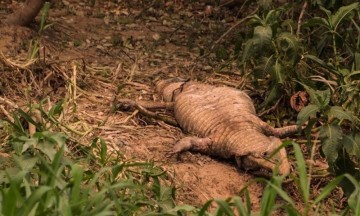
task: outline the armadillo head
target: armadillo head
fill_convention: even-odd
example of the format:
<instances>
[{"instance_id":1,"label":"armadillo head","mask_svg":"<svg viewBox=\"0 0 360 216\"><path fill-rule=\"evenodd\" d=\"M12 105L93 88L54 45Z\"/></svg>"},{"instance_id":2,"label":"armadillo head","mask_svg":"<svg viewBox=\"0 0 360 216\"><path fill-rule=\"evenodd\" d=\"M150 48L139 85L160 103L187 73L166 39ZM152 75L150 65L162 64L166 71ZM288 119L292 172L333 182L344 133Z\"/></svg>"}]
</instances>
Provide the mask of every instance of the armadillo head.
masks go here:
<instances>
[{"instance_id":1,"label":"armadillo head","mask_svg":"<svg viewBox=\"0 0 360 216\"><path fill-rule=\"evenodd\" d=\"M276 154L272 154L281 146L282 142L279 138L270 136L270 143L265 151L260 154L251 154L241 157L236 158L238 166L246 170L249 170L255 174L263 176L270 176L276 167L278 165L278 173L281 175L289 175L291 166L287 158L287 154L285 148L281 148Z\"/></svg>"},{"instance_id":2,"label":"armadillo head","mask_svg":"<svg viewBox=\"0 0 360 216\"><path fill-rule=\"evenodd\" d=\"M169 79L161 80L156 83L156 90L159 94L163 96L163 100L167 102L170 102L174 100L174 96L176 96L176 90L179 90L186 80L179 78L171 78Z\"/></svg>"}]
</instances>

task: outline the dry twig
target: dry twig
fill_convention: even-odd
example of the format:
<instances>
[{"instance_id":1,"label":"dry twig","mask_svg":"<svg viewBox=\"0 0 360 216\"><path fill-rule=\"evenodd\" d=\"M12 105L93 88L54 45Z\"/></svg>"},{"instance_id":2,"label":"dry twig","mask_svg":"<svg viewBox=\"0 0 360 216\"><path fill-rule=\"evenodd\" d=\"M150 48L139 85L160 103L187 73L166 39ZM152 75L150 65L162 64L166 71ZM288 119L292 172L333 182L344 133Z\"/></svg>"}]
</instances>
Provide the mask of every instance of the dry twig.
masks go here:
<instances>
[{"instance_id":1,"label":"dry twig","mask_svg":"<svg viewBox=\"0 0 360 216\"><path fill-rule=\"evenodd\" d=\"M308 4L307 1L305 1L302 7L301 13L300 13L298 21L297 28L296 36L299 37L301 28L302 20L303 17Z\"/></svg>"}]
</instances>

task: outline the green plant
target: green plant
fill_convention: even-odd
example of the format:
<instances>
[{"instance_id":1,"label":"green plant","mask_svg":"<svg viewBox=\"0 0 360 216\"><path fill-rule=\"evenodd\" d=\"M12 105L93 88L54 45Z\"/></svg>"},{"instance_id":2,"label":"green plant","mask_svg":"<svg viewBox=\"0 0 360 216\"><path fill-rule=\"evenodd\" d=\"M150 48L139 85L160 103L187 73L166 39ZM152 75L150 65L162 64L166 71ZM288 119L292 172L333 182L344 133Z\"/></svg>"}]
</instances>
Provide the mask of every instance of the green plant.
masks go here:
<instances>
[{"instance_id":1,"label":"green plant","mask_svg":"<svg viewBox=\"0 0 360 216\"><path fill-rule=\"evenodd\" d=\"M251 16L250 36L245 40L239 54L239 65L247 72L246 76L251 78L259 93L267 95L259 109L263 109L277 102L279 98L288 99L298 91L305 89L309 95L311 103L302 109L297 118L297 122L300 127L307 121L307 126L304 131L310 145L314 135L320 138L322 153L326 158L333 174L350 173L356 177L360 177L359 173L356 168L359 164L360 154L359 126L360 102L360 85L359 80L360 72L360 29L359 25L360 17L360 3L356 1L349 1L345 4L339 1L309 1L301 2L302 8L298 1L288 5L277 6L274 4L269 7L260 9L259 15ZM289 110L284 110L282 106L276 113L285 116L293 116ZM345 193L350 194L351 189L347 188ZM343 186L352 184L343 182ZM261 86L268 86L262 90Z\"/></svg>"},{"instance_id":2,"label":"green plant","mask_svg":"<svg viewBox=\"0 0 360 216\"><path fill-rule=\"evenodd\" d=\"M40 106L36 109L42 113L42 123L35 121L31 115L19 109L14 115L14 123L9 123L12 127L12 136L8 143L13 149L12 157L6 158L11 165L6 169L0 171L0 210L2 215L122 215L177 215L183 212L192 212L195 208L187 205L176 206L174 202L174 187L163 170L150 162L136 162L126 161L119 152L115 151L110 154L103 139L96 138L88 148L83 148L83 152L75 157L66 145L70 142L63 133L47 131L56 128L57 124L53 117L61 113L61 106L55 105L47 114ZM34 124L37 129L35 133L30 135L25 125ZM50 125L45 122L51 118L55 124Z\"/></svg>"},{"instance_id":3,"label":"green plant","mask_svg":"<svg viewBox=\"0 0 360 216\"><path fill-rule=\"evenodd\" d=\"M53 24L46 24L47 19L48 17L50 6L50 2L45 2L41 11L41 15L38 33L36 38L30 41L29 49L28 53L28 57L29 61L31 61L35 59L39 56L39 52L40 48L41 38L44 31L45 30L51 26Z\"/></svg>"},{"instance_id":4,"label":"green plant","mask_svg":"<svg viewBox=\"0 0 360 216\"><path fill-rule=\"evenodd\" d=\"M339 215L346 215L352 212L355 216L359 211L360 201L359 197L360 195L359 191L360 183L353 177L347 174L341 175L335 178L322 188L319 194L315 196L312 192L310 185L311 179L311 175L308 175L310 168L306 166L306 164L301 149L297 143L285 142L282 147L289 145L293 146L296 160L296 170L298 171L298 175L290 175L294 182L300 190L302 203L295 202L287 192L281 187L284 183L284 177L279 176L275 173L270 180L259 178L254 180L254 182L263 182L265 185L259 211L252 210L249 194L245 186L241 193L244 195L244 199L238 196L237 196L223 200L218 199L210 200L199 210L198 215L214 215L218 216L223 215L231 216L238 215L271 215L278 214L285 211L288 215L298 216L317 215L327 215L331 213L333 215L338 215L336 212L332 212L332 209L328 209L323 203L331 194L334 189L346 178L355 188L348 200L349 206L341 212ZM213 212L206 212L214 201L218 205L217 209ZM281 200L278 199L280 196Z\"/></svg>"}]
</instances>

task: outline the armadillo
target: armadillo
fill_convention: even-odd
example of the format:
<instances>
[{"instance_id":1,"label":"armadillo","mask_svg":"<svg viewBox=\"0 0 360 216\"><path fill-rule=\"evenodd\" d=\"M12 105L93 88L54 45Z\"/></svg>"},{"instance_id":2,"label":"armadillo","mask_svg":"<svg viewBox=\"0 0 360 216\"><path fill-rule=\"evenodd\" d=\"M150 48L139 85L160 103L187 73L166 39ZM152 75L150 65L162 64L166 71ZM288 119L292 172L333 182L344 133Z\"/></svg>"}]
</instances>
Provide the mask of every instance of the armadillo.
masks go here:
<instances>
[{"instance_id":1,"label":"armadillo","mask_svg":"<svg viewBox=\"0 0 360 216\"><path fill-rule=\"evenodd\" d=\"M251 99L245 92L229 87L216 87L211 85L194 82L178 82L177 79L169 79L157 82L156 89L162 95L165 102L174 102L173 107L175 119L181 128L187 132L196 135L192 137L186 137L177 142L171 152L175 154L190 150L196 151L201 153L226 159L231 158L235 158L239 167L250 171L265 170L271 172L278 166L278 173L286 175L290 172L290 166L285 148L281 148L278 152L269 159L268 157L279 148L282 142L278 137L282 137L295 132L299 129L294 125L281 128L275 128L262 121L256 114L255 108Z\"/></svg>"},{"instance_id":2,"label":"armadillo","mask_svg":"<svg viewBox=\"0 0 360 216\"><path fill-rule=\"evenodd\" d=\"M158 103L143 101L139 101L135 102L127 99L119 100L119 108L125 110L132 108L138 109L142 114L157 118L167 122L173 125L178 125L185 131L196 136L185 137L176 143L170 155L177 154L189 150L197 151L201 153L226 159L234 158L240 168L251 171L256 175L262 175L269 176L276 167L279 174L287 175L290 171L290 166L285 148L279 148L283 142L278 137L283 137L298 131L298 127L294 125L279 128L275 128L260 119L256 114L255 108L251 99L245 92L229 87L218 87L197 82L188 82L177 78L158 81L156 85L156 90L162 95L164 102ZM169 110L173 110L176 122L170 121L148 110L149 109L165 108Z\"/></svg>"}]
</instances>

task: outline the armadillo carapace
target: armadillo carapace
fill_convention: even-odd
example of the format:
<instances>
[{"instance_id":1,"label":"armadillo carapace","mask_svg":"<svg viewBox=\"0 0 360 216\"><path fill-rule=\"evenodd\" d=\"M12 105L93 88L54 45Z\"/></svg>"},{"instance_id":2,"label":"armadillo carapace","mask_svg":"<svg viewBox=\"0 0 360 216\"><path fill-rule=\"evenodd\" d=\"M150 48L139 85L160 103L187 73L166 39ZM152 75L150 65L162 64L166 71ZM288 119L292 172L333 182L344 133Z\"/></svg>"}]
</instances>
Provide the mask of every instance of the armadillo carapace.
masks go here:
<instances>
[{"instance_id":1,"label":"armadillo carapace","mask_svg":"<svg viewBox=\"0 0 360 216\"><path fill-rule=\"evenodd\" d=\"M162 80L157 83L157 90L163 97L164 101L168 102L173 101L175 118L181 128L198 137L185 137L176 143L172 153L178 153L189 150L193 150L206 154L223 158L235 158L239 166L247 170L264 170L272 172L278 163L278 170L280 174L288 174L290 171L290 165L287 158L286 150L283 148L271 158L268 158L282 143L279 137L295 132L297 129L296 125L282 128L274 128L267 124L257 117L255 109L251 99L245 92L229 87L215 87L210 85L193 82L174 82L174 79Z\"/></svg>"}]
</instances>

